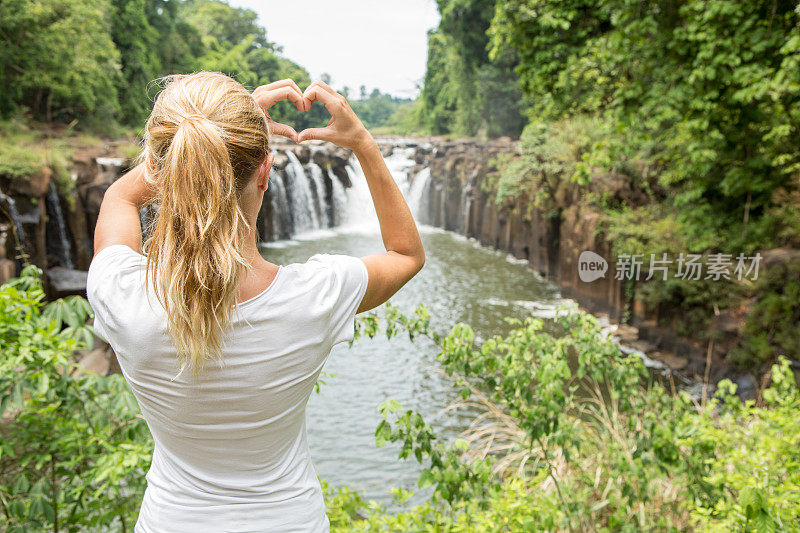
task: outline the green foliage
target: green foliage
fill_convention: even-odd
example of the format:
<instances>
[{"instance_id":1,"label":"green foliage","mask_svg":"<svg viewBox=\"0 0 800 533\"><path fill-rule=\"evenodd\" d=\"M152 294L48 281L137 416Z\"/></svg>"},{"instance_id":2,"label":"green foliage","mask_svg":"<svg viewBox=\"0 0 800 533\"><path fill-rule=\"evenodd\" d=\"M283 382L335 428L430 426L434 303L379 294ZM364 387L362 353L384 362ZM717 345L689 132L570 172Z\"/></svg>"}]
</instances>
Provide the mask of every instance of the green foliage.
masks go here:
<instances>
[{"instance_id":1,"label":"green foliage","mask_svg":"<svg viewBox=\"0 0 800 533\"><path fill-rule=\"evenodd\" d=\"M105 0L99 2L55 0L36 2L29 0L13 0L0 4L0 38L4 52L0 57L0 83L9 89L0 94L0 117L28 111L35 119L66 122L77 119L83 128L114 136L116 122L141 126L150 109L155 90L152 81L165 75L202 70L220 71L232 76L249 88L284 78L292 78L302 87L311 82L305 69L280 55L280 48L267 40L265 29L257 24L257 14L249 9L232 7L220 0L185 1L179 0L122 0L112 4ZM290 105L279 105L272 116L302 128L324 125L329 117L320 105L303 115Z\"/></svg>"},{"instance_id":2,"label":"green foliage","mask_svg":"<svg viewBox=\"0 0 800 533\"><path fill-rule=\"evenodd\" d=\"M378 407L384 417L376 431L377 444L399 443L401 459L413 455L426 466L419 478L420 486L434 484L432 496L421 505L402 509L407 493L399 494L400 511L390 512L348 490L326 490L329 513L334 531L421 531L656 530L771 531L800 529L800 513L795 503L800 492L798 472L800 428L795 414L800 406L800 394L786 359L772 369L772 386L763 392L764 405L742 404L735 396L735 385L722 381L717 397L699 407L684 393L672 396L657 382L650 382L639 358L624 355L602 334L595 318L580 312L563 312L546 329L539 319L511 320L516 328L505 337L494 336L477 346L470 326L458 324L444 337L431 330L428 312L420 306L411 317L388 304L383 317L371 312L360 320L358 335L374 336L384 331L389 339L405 331L413 338L426 336L440 349L438 359L464 397L461 405L481 411L465 437L447 445L439 441L432 427L413 411L405 411L391 399Z\"/></svg>"},{"instance_id":3,"label":"green foliage","mask_svg":"<svg viewBox=\"0 0 800 533\"><path fill-rule=\"evenodd\" d=\"M2 144L0 147L0 177L11 179L20 179L29 177L39 171L44 166L44 161L42 155L31 151L26 147L12 144Z\"/></svg>"},{"instance_id":4,"label":"green foliage","mask_svg":"<svg viewBox=\"0 0 800 533\"><path fill-rule=\"evenodd\" d=\"M415 100L407 103L401 103L396 106L394 111L385 124L371 129L374 134L389 134L413 136L418 135L423 135L424 131L421 126L422 122L421 115L422 103L419 98Z\"/></svg>"},{"instance_id":5,"label":"green foliage","mask_svg":"<svg viewBox=\"0 0 800 533\"><path fill-rule=\"evenodd\" d=\"M800 260L795 259L773 267L759 277L754 290L756 298L743 329L745 336L740 346L735 349L731 355L734 360L745 366L757 365L772 361L776 354L788 357L800 353L800 335L797 330L797 326L800 321Z\"/></svg>"},{"instance_id":6,"label":"green foliage","mask_svg":"<svg viewBox=\"0 0 800 533\"><path fill-rule=\"evenodd\" d=\"M122 0L115 3L116 12L112 19L111 33L116 46L120 53L121 73L117 86L120 98L121 113L124 120L131 122L141 122L149 115L148 102L143 96L147 94L147 85L161 69L157 51L159 35L150 23L147 12L148 0Z\"/></svg>"},{"instance_id":7,"label":"green foliage","mask_svg":"<svg viewBox=\"0 0 800 533\"><path fill-rule=\"evenodd\" d=\"M746 287L736 280L684 279L677 277L677 261L680 255L692 250L714 249L725 244L718 241L703 244L686 236L685 224L679 215L662 203L655 203L636 208L625 208L608 211L608 236L616 256L638 254L644 260L642 281L633 284L636 298L658 317L661 326L673 328L679 335L704 340L710 336L707 327L716 310L729 308L739 303L747 292ZM658 272L653 279L644 282L651 255L658 259L665 255L674 262L669 265L667 280ZM708 261L706 255L701 262Z\"/></svg>"},{"instance_id":8,"label":"green foliage","mask_svg":"<svg viewBox=\"0 0 800 533\"><path fill-rule=\"evenodd\" d=\"M365 86L361 86L359 93L359 98L351 101L351 107L356 113L365 125L370 129L387 125L393 117L394 114L401 105L411 103L411 100L393 97L391 94L382 93L376 88L368 94Z\"/></svg>"},{"instance_id":9,"label":"green foliage","mask_svg":"<svg viewBox=\"0 0 800 533\"><path fill-rule=\"evenodd\" d=\"M11 532L58 530L58 526L96 530L116 524L129 528L133 525L144 488L144 478L152 451L152 442L135 400L121 375L105 377L88 373L76 364L73 354L77 349L91 348L93 332L86 322L91 316L91 309L85 300L75 296L45 304L38 267L30 266L24 269L22 276L0 287L0 401L0 512L0 529Z\"/></svg>"},{"instance_id":10,"label":"green foliage","mask_svg":"<svg viewBox=\"0 0 800 533\"><path fill-rule=\"evenodd\" d=\"M792 3L767 1L741 2L733 0L658 2L583 0L557 1L497 0L488 30L491 61L513 53L531 122L523 133L517 156L500 161L501 175L490 188L501 206L519 198L553 213L579 202L607 217L615 253L669 254L715 252L752 255L760 249L799 245L800 149L793 140L800 135L800 9ZM636 296L678 333L702 336L713 311L742 306L750 291L745 287L670 279L653 281L636 287ZM774 361L778 355L791 353L796 343L785 339L798 320L791 299L793 282L790 274L766 287L747 325L744 346L732 354L737 362L748 365ZM775 283L787 283L786 298Z\"/></svg>"},{"instance_id":11,"label":"green foliage","mask_svg":"<svg viewBox=\"0 0 800 533\"><path fill-rule=\"evenodd\" d=\"M0 4L0 36L3 52L0 56L0 86L4 87L0 101L0 115L7 116L21 106L27 107L36 115L50 120L55 118L69 119L89 114L112 118L119 110L116 80L119 74L119 52L110 36L108 15L111 6L107 0L9 0Z\"/></svg>"},{"instance_id":12,"label":"green foliage","mask_svg":"<svg viewBox=\"0 0 800 533\"><path fill-rule=\"evenodd\" d=\"M581 113L594 113L631 131L634 149L650 141L657 144L649 159L663 169L659 182L675 190L675 204L683 208L681 214L693 234L705 241L717 236L737 250L763 238L769 241L770 229L759 227L762 212L772 204L774 191L787 186L799 167L800 149L788 140L800 134L800 116L797 104L800 93L800 71L796 67L800 58L800 11L789 3L685 0L665 6L662 2L542 1L534 6L524 0L499 0L490 29L493 56L512 48L520 58L518 69L523 88L532 106L529 113L538 120L555 120Z\"/></svg>"},{"instance_id":13,"label":"green foliage","mask_svg":"<svg viewBox=\"0 0 800 533\"><path fill-rule=\"evenodd\" d=\"M420 123L432 134L479 135L489 137L508 135L517 137L525 124L522 111L523 99L514 70L517 55L510 49L489 59L487 47L489 41L486 33L493 15L494 3L480 0L438 0L437 4L441 17L439 27L429 34L427 67L421 97Z\"/></svg>"},{"instance_id":14,"label":"green foliage","mask_svg":"<svg viewBox=\"0 0 800 533\"><path fill-rule=\"evenodd\" d=\"M220 42L233 43L239 43L247 36L254 36L253 46L263 46L268 47L272 45L267 41L265 29L257 24L257 14L252 10L244 8L235 8L230 6L225 2L217 0L197 0L186 6L186 21L198 29L203 36L212 37Z\"/></svg>"},{"instance_id":15,"label":"green foliage","mask_svg":"<svg viewBox=\"0 0 800 533\"><path fill-rule=\"evenodd\" d=\"M519 142L517 157L509 158L505 162L496 185L495 198L499 206L507 200L524 194L533 199L533 205L540 208L555 207L563 197L571 181L583 180L583 175L579 173L579 163L593 141L587 133L597 130L587 128L591 120L580 120L566 121L562 124L534 122L525 127Z\"/></svg>"},{"instance_id":16,"label":"green foliage","mask_svg":"<svg viewBox=\"0 0 800 533\"><path fill-rule=\"evenodd\" d=\"M53 172L51 178L62 193L71 192L75 185L68 170L68 162L72 157L75 144L88 145L99 145L101 140L76 134L68 129L58 134L43 132L18 119L0 121L0 180L26 180L47 167Z\"/></svg>"},{"instance_id":17,"label":"green foliage","mask_svg":"<svg viewBox=\"0 0 800 533\"><path fill-rule=\"evenodd\" d=\"M693 525L703 531L800 531L800 508L796 505L800 494L800 422L796 411L800 405L800 395L788 359L781 359L780 363L772 367L772 386L762 393L766 408L754 406L752 401L742 405L734 395L737 386L729 382L720 383L718 397L696 415L695 430L687 436L683 444L704 451L707 458L703 468L703 481L714 488L710 498L699 500L692 512Z\"/></svg>"}]
</instances>

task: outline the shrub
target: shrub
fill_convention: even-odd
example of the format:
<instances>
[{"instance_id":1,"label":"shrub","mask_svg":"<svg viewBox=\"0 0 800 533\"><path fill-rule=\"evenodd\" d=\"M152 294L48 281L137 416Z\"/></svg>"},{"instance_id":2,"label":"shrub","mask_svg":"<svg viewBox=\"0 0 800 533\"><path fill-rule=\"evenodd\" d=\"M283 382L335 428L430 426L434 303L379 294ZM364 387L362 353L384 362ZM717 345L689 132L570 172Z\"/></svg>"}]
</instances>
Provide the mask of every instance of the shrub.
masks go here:
<instances>
[{"instance_id":1,"label":"shrub","mask_svg":"<svg viewBox=\"0 0 800 533\"><path fill-rule=\"evenodd\" d=\"M82 371L72 356L76 349L92 347L93 332L86 322L92 311L85 299L73 296L46 304L40 280L41 270L34 266L24 268L21 276L0 287L0 411L3 416L0 429L0 529L11 532L55 531L64 526L97 529L112 525L133 525L144 488L144 477L153 450L146 423L138 415L138 405L121 375L101 376Z\"/></svg>"}]
</instances>

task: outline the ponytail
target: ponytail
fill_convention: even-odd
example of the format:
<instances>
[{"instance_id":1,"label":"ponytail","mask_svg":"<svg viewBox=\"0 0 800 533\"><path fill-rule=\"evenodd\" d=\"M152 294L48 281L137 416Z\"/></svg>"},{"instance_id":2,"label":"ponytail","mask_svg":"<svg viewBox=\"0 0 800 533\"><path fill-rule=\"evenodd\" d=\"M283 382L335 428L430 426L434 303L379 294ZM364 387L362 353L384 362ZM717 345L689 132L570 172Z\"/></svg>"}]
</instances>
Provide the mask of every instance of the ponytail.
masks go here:
<instances>
[{"instance_id":1,"label":"ponytail","mask_svg":"<svg viewBox=\"0 0 800 533\"><path fill-rule=\"evenodd\" d=\"M148 277L160 302L166 311L169 331L174 342L182 370L188 366L196 373L202 370L207 359L222 359L223 335L236 305L239 284L250 265L242 254L250 228L240 204L240 193L266 155L268 140L264 115L244 88L233 80L219 74L199 73L172 81L159 96L148 124L143 157L149 161L147 173L151 181L157 182L159 207L152 233L145 244ZM232 99L231 83L237 86L238 100ZM179 107L174 115L166 112L168 107ZM207 93L216 93L222 101L216 101ZM209 107L208 113L202 113L204 107Z\"/></svg>"}]
</instances>

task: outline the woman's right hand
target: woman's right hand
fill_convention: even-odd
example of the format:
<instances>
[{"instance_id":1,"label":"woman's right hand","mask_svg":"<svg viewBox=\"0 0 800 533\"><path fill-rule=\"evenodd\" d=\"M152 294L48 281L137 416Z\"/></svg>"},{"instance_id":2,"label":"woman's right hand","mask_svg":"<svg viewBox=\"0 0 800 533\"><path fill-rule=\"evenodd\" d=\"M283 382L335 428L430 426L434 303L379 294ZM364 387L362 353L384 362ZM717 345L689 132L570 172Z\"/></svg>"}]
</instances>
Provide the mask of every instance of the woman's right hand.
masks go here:
<instances>
[{"instance_id":1,"label":"woman's right hand","mask_svg":"<svg viewBox=\"0 0 800 533\"><path fill-rule=\"evenodd\" d=\"M345 97L335 91L323 81L315 81L303 93L303 98L310 102L321 102L332 116L326 127L305 129L298 134L297 141L301 142L307 140L322 140L331 142L341 147L349 149L359 153L375 144L374 140L350 106Z\"/></svg>"}]
</instances>

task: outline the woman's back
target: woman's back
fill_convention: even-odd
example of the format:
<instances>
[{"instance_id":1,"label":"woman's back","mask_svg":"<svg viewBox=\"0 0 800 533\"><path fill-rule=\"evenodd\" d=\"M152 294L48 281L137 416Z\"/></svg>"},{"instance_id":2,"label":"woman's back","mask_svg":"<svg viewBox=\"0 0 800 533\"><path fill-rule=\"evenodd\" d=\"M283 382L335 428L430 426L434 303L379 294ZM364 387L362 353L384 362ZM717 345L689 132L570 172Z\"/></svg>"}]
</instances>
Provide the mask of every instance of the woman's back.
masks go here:
<instances>
[{"instance_id":1,"label":"woman's back","mask_svg":"<svg viewBox=\"0 0 800 533\"><path fill-rule=\"evenodd\" d=\"M341 95L322 82L315 82L303 92L289 79L258 87L252 94L236 81L219 73L172 76L156 100L145 129L141 161L106 190L94 234L95 254L87 282L87 295L95 311L95 328L111 343L153 435L155 447L136 531L160 533L328 531L321 489L309 457L305 428L305 406L332 345L353 337L354 315L384 303L424 266L424 252L414 220L381 155L379 147ZM373 200L386 252L360 258L331 255L314 256L305 263L279 267L265 261L259 253L257 227L274 157L268 141L270 133L285 135L299 142L310 139L326 140L352 150L362 166ZM333 116L328 126L295 132L290 126L275 123L266 110L287 98L302 112L319 100ZM143 248L139 209L157 200L158 214ZM268 287L235 308L235 303L269 283Z\"/></svg>"},{"instance_id":2,"label":"woman's back","mask_svg":"<svg viewBox=\"0 0 800 533\"><path fill-rule=\"evenodd\" d=\"M103 248L92 263L86 291L96 314L95 327L111 344L155 440L155 449L137 531L206 531L320 531L328 528L321 491L308 452L305 427L305 406L333 344L353 338L354 316L367 288L368 276L363 260L349 256L315 255L306 263L281 266L276 277L263 292L241 304L223 338L223 364L211 360L199 375L180 371L174 346L167 331L165 312L146 283L146 258L123 244Z\"/></svg>"}]
</instances>

